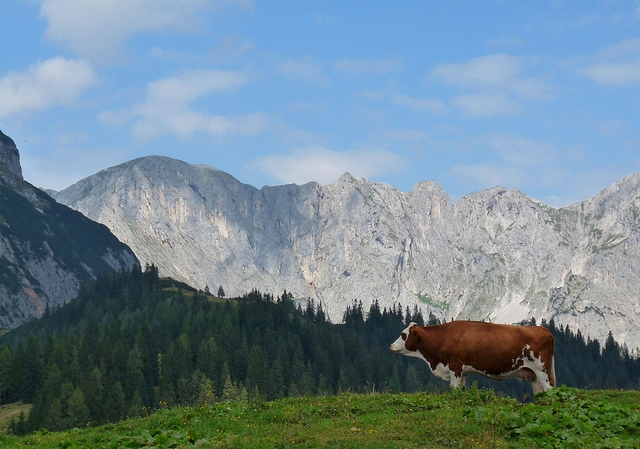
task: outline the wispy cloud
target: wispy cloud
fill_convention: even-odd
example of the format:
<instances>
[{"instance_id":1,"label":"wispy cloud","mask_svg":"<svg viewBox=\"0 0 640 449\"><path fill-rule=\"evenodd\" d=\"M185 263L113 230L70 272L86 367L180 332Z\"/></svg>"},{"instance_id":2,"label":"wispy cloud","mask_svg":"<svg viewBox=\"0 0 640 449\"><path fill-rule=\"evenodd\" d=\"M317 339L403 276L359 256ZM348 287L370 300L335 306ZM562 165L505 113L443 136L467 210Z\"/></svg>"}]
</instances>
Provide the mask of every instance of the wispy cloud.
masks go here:
<instances>
[{"instance_id":1,"label":"wispy cloud","mask_svg":"<svg viewBox=\"0 0 640 449\"><path fill-rule=\"evenodd\" d=\"M208 65L212 63L221 64L236 60L255 49L255 44L252 40L243 38L234 33L223 39L220 43L205 54L184 52L185 51L175 51L158 46L153 46L148 55L153 59L188 66L199 66Z\"/></svg>"},{"instance_id":2,"label":"wispy cloud","mask_svg":"<svg viewBox=\"0 0 640 449\"><path fill-rule=\"evenodd\" d=\"M593 79L596 83L604 85L615 85L620 86L637 84L640 83L640 59L639 61L611 63L595 63L588 66L584 71L586 75Z\"/></svg>"},{"instance_id":3,"label":"wispy cloud","mask_svg":"<svg viewBox=\"0 0 640 449\"><path fill-rule=\"evenodd\" d=\"M251 7L251 0L220 0L216 1L198 0L182 0L178 2L171 0L44 0L41 7L40 17L47 20L46 37L52 41L61 43L82 57L94 61L110 61L121 56L123 43L140 32L152 32L175 31L189 34L203 25L203 13L230 5L236 5L242 7Z\"/></svg>"},{"instance_id":4,"label":"wispy cloud","mask_svg":"<svg viewBox=\"0 0 640 449\"><path fill-rule=\"evenodd\" d=\"M498 185L506 187L518 186L525 189L529 185L534 183L541 186L557 185L562 179L561 171L557 167L560 156L556 147L549 143L527 139L515 134L494 133L477 137L460 144L467 148L474 148L475 153L485 155L475 163L454 165L449 171L449 175L468 185L473 189L482 189ZM469 159L478 159L472 155ZM571 155L564 155L566 159Z\"/></svg>"},{"instance_id":5,"label":"wispy cloud","mask_svg":"<svg viewBox=\"0 0 640 449\"><path fill-rule=\"evenodd\" d=\"M620 86L635 85L640 83L640 38L633 38L608 47L596 55L593 62L589 63L581 72L598 84L608 86Z\"/></svg>"},{"instance_id":6,"label":"wispy cloud","mask_svg":"<svg viewBox=\"0 0 640 449\"><path fill-rule=\"evenodd\" d=\"M363 147L347 151L333 151L322 146L313 145L294 149L287 155L269 155L258 158L250 165L249 169L268 175L281 182L288 183L302 184L313 181L323 184L329 184L335 182L343 173L348 172L355 176L370 178L386 173L397 171L405 165L406 161L398 154L384 150Z\"/></svg>"},{"instance_id":7,"label":"wispy cloud","mask_svg":"<svg viewBox=\"0 0 640 449\"><path fill-rule=\"evenodd\" d=\"M497 54L488 56L475 58L466 63L455 64L439 64L432 70L430 77L440 80L444 83L456 85L463 88L482 89L492 89L502 92L509 92L524 98L538 100L547 97L547 87L543 82L534 78L520 76L526 62L525 58L519 58L504 54Z\"/></svg>"},{"instance_id":8,"label":"wispy cloud","mask_svg":"<svg viewBox=\"0 0 640 449\"><path fill-rule=\"evenodd\" d=\"M518 103L507 96L503 94L475 93L477 94L463 95L455 97L451 100L452 106L462 111L466 115L473 117L490 117L496 115L510 115L518 111L520 107Z\"/></svg>"},{"instance_id":9,"label":"wispy cloud","mask_svg":"<svg viewBox=\"0 0 640 449\"><path fill-rule=\"evenodd\" d=\"M182 76L171 77L148 84L145 101L135 106L129 111L120 112L104 111L100 118L105 122L117 123L119 121L133 120L132 131L135 136L141 138L149 138L169 132L185 137L196 132L205 132L217 137L228 134L255 134L263 131L267 125L268 119L265 114L259 112L230 117L195 110L191 104L201 98L235 89L248 81L248 74L233 71L203 70L185 72Z\"/></svg>"},{"instance_id":10,"label":"wispy cloud","mask_svg":"<svg viewBox=\"0 0 640 449\"><path fill-rule=\"evenodd\" d=\"M0 117L22 112L42 110L61 105L68 105L76 101L85 90L96 83L96 77L92 69L86 61L71 60L57 57L34 65L23 72L11 72L5 77L0 79Z\"/></svg>"},{"instance_id":11,"label":"wispy cloud","mask_svg":"<svg viewBox=\"0 0 640 449\"><path fill-rule=\"evenodd\" d=\"M522 75L525 65L529 62L524 58L519 58L504 54L498 54L471 59L465 63L440 63L430 73L428 79L437 81L471 92L455 96L451 101L452 106L473 117L486 117L496 115L510 115L520 110L520 102L525 101L539 101L549 97L548 89L544 82L532 77L526 77Z\"/></svg>"},{"instance_id":12,"label":"wispy cloud","mask_svg":"<svg viewBox=\"0 0 640 449\"><path fill-rule=\"evenodd\" d=\"M330 78L325 74L324 64L307 58L299 61L289 60L281 62L278 66L278 71L287 78L300 80L320 85L326 85L331 82Z\"/></svg>"},{"instance_id":13,"label":"wispy cloud","mask_svg":"<svg viewBox=\"0 0 640 449\"><path fill-rule=\"evenodd\" d=\"M513 36L509 37L504 37L492 39L488 40L484 45L490 47L513 47L522 45L522 40L518 37Z\"/></svg>"},{"instance_id":14,"label":"wispy cloud","mask_svg":"<svg viewBox=\"0 0 640 449\"><path fill-rule=\"evenodd\" d=\"M446 112L447 108L445 103L441 100L433 98L416 98L403 94L396 94L391 97L392 103L406 106L438 114Z\"/></svg>"},{"instance_id":15,"label":"wispy cloud","mask_svg":"<svg viewBox=\"0 0 640 449\"><path fill-rule=\"evenodd\" d=\"M397 59L370 60L364 59L344 59L335 62L333 66L336 71L358 76L365 75L382 75L396 73L402 71L402 64L401 60Z\"/></svg>"}]
</instances>

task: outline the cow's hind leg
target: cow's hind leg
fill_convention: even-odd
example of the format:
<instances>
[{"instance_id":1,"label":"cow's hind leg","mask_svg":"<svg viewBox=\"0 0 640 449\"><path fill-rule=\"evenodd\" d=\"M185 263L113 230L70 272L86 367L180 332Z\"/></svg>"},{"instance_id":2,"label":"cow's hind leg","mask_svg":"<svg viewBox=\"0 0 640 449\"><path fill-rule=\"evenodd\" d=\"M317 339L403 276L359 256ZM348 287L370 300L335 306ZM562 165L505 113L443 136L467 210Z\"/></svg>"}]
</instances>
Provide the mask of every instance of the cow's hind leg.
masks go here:
<instances>
[{"instance_id":1,"label":"cow's hind leg","mask_svg":"<svg viewBox=\"0 0 640 449\"><path fill-rule=\"evenodd\" d=\"M531 378L531 383L533 390L534 395L540 393L544 391L543 387L536 376L533 376L535 377Z\"/></svg>"},{"instance_id":2,"label":"cow's hind leg","mask_svg":"<svg viewBox=\"0 0 640 449\"><path fill-rule=\"evenodd\" d=\"M534 385L534 393L543 392L553 388L548 373L541 371L536 371L535 376L535 384L532 378L532 385ZM539 390L537 392L535 387L536 383Z\"/></svg>"}]
</instances>

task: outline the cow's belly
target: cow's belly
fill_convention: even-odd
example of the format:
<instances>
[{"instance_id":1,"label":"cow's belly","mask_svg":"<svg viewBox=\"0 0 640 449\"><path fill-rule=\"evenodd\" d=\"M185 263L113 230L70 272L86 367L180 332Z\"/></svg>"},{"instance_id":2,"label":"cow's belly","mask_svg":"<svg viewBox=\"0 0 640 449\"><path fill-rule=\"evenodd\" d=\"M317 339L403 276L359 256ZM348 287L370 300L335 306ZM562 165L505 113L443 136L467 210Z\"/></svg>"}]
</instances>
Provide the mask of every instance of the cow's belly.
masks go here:
<instances>
[{"instance_id":1,"label":"cow's belly","mask_svg":"<svg viewBox=\"0 0 640 449\"><path fill-rule=\"evenodd\" d=\"M529 355L525 355L525 350L523 350L522 356L511 360L511 363L507 369L500 371L490 371L476 368L471 365L463 365L462 371L463 375L474 373L493 379L503 380L513 378L519 378L541 384L541 388L545 390L551 387L549 381L549 376L544 364L539 358L535 357L532 350Z\"/></svg>"},{"instance_id":2,"label":"cow's belly","mask_svg":"<svg viewBox=\"0 0 640 449\"><path fill-rule=\"evenodd\" d=\"M536 378L535 373L529 368L523 366L500 373L493 373L486 371L480 370L468 365L463 365L462 371L463 375L472 374L477 374L489 378L499 380L504 380L514 378L520 378L524 380L531 380Z\"/></svg>"},{"instance_id":3,"label":"cow's belly","mask_svg":"<svg viewBox=\"0 0 640 449\"><path fill-rule=\"evenodd\" d=\"M509 378L519 377L525 380L530 380L535 378L535 375L532 370L526 367L521 367L501 373L493 373L477 369L469 365L463 365L461 374L465 376L468 374L477 374L489 378L500 380L511 379ZM446 381L450 381L452 375L455 376L457 375L451 371L448 364L439 363L432 371L434 375Z\"/></svg>"}]
</instances>

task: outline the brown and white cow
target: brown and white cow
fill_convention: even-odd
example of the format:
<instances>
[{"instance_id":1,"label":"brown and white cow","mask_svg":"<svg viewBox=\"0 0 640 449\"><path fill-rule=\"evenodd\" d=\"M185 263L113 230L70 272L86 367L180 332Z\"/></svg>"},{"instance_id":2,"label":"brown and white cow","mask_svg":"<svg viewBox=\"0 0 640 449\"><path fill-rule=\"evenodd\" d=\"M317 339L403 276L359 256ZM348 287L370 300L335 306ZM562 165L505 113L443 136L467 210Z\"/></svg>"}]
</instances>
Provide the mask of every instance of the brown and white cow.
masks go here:
<instances>
[{"instance_id":1,"label":"brown and white cow","mask_svg":"<svg viewBox=\"0 0 640 449\"><path fill-rule=\"evenodd\" d=\"M464 387L466 375L472 373L499 380L517 377L531 381L534 393L542 392L554 387L556 382L554 364L554 337L548 329L538 326L518 326L471 321L453 321L448 323L423 327L412 322L389 348L394 352L423 359L429 366L435 375L450 382L451 388Z\"/></svg>"}]
</instances>

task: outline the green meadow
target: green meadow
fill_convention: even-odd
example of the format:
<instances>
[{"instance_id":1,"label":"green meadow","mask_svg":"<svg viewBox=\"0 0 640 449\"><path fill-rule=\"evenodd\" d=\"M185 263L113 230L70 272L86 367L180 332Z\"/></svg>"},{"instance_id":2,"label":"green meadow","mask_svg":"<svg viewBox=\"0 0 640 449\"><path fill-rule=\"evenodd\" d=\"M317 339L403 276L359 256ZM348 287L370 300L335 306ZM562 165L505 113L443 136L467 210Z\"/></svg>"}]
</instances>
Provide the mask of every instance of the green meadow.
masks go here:
<instances>
[{"instance_id":1,"label":"green meadow","mask_svg":"<svg viewBox=\"0 0 640 449\"><path fill-rule=\"evenodd\" d=\"M362 448L397 448L418 447L441 448L494 448L499 447L534 448L640 447L640 391L584 390L561 387L536 396L535 401L524 404L512 398L497 395L491 390L481 390L474 386L466 391L460 390L443 393L390 394L373 392L362 394L347 393L335 396L287 398L266 402L219 402L201 407L164 409L147 416L95 427L88 423L86 427L57 432L43 430L20 437L4 434L0 435L0 448L39 448L48 449L93 448L258 448L315 447Z\"/></svg>"}]
</instances>

